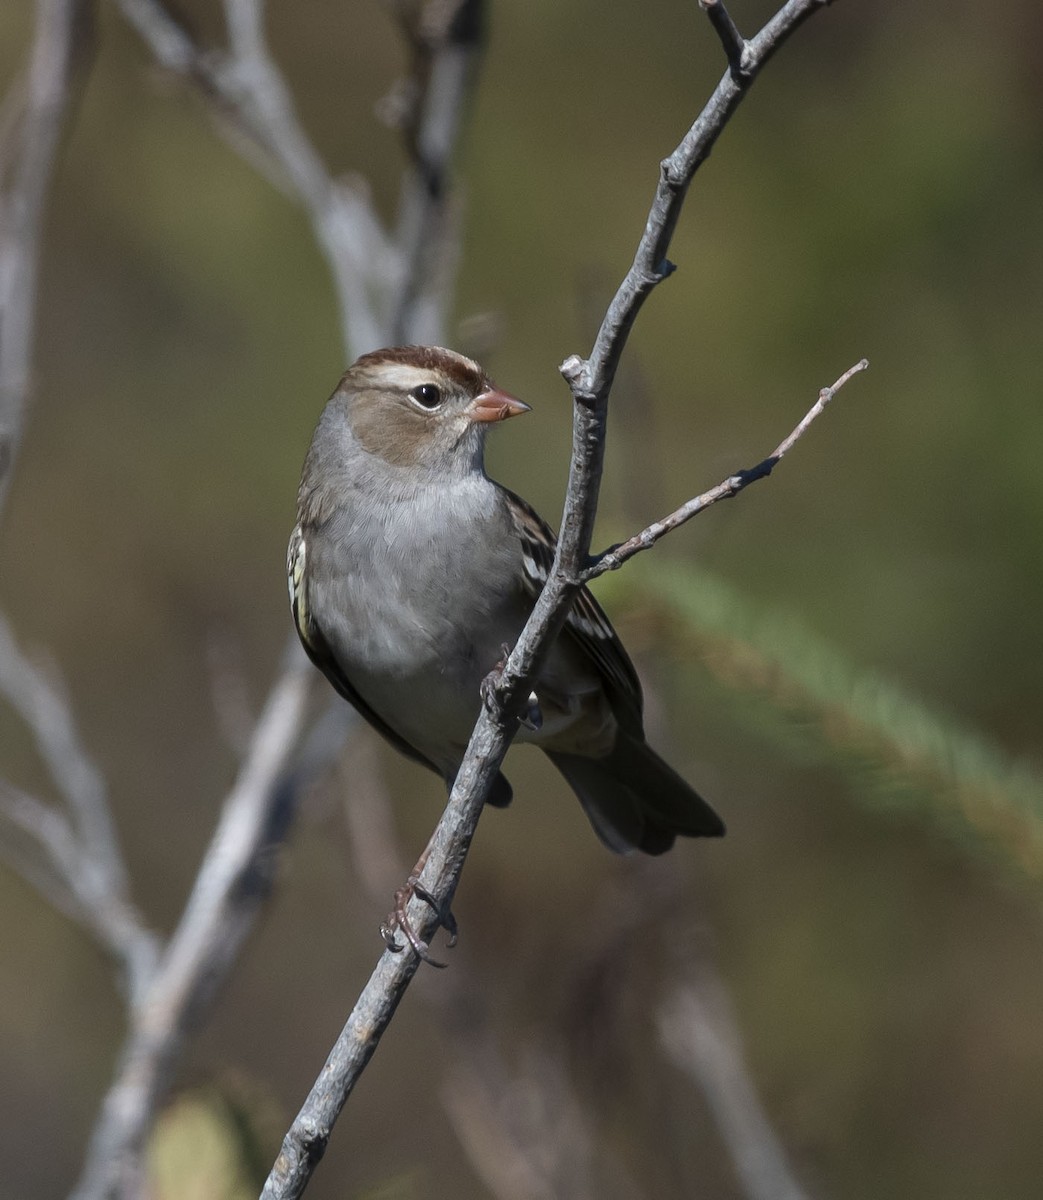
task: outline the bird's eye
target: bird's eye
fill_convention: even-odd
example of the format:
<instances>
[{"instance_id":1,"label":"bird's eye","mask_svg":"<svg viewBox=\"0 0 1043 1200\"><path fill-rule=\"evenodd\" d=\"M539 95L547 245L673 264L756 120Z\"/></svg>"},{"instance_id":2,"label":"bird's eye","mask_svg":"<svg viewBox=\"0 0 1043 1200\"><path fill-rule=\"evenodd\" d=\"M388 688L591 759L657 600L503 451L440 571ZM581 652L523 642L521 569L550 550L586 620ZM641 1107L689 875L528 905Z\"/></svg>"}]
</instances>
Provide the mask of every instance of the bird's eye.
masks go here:
<instances>
[{"instance_id":1,"label":"bird's eye","mask_svg":"<svg viewBox=\"0 0 1043 1200\"><path fill-rule=\"evenodd\" d=\"M421 407L427 410L437 409L441 405L443 398L440 390L435 384L422 384L412 389L409 394L412 399Z\"/></svg>"}]
</instances>

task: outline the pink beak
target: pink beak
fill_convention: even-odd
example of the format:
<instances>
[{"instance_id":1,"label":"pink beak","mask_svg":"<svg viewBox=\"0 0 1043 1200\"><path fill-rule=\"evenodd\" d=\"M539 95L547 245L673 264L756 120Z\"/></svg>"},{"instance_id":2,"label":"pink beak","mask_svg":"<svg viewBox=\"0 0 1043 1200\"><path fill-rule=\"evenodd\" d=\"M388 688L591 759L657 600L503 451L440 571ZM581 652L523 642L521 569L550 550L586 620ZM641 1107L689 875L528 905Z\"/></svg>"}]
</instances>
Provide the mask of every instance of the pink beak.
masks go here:
<instances>
[{"instance_id":1,"label":"pink beak","mask_svg":"<svg viewBox=\"0 0 1043 1200\"><path fill-rule=\"evenodd\" d=\"M497 388L483 392L477 396L467 410L472 420L476 422L492 422L504 420L531 411L530 406Z\"/></svg>"}]
</instances>

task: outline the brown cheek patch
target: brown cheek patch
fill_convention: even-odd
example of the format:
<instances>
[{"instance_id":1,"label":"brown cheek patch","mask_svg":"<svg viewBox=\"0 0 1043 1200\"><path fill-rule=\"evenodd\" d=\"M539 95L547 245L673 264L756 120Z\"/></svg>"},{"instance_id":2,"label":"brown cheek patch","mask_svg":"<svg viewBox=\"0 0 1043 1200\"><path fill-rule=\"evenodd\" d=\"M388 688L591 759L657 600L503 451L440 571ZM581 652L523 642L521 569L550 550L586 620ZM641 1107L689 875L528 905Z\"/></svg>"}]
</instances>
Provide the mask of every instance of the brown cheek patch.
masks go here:
<instances>
[{"instance_id":1,"label":"brown cheek patch","mask_svg":"<svg viewBox=\"0 0 1043 1200\"><path fill-rule=\"evenodd\" d=\"M395 466L403 467L415 465L419 461L421 444L425 433L423 416L407 408L397 406L389 421L388 405L370 404L363 406L357 406L352 418L352 429L359 444L369 453Z\"/></svg>"}]
</instances>

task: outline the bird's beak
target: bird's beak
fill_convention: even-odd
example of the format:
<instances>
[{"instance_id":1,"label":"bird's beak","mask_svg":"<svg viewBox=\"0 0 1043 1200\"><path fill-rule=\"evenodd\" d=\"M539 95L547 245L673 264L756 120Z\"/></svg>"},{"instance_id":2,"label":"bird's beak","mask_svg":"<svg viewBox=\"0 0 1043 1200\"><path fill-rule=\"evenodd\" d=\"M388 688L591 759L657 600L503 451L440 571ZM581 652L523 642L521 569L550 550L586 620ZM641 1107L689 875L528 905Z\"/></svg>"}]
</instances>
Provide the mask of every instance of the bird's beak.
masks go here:
<instances>
[{"instance_id":1,"label":"bird's beak","mask_svg":"<svg viewBox=\"0 0 1043 1200\"><path fill-rule=\"evenodd\" d=\"M494 422L503 420L532 411L531 407L500 389L489 389L478 395L466 411L473 422Z\"/></svg>"}]
</instances>

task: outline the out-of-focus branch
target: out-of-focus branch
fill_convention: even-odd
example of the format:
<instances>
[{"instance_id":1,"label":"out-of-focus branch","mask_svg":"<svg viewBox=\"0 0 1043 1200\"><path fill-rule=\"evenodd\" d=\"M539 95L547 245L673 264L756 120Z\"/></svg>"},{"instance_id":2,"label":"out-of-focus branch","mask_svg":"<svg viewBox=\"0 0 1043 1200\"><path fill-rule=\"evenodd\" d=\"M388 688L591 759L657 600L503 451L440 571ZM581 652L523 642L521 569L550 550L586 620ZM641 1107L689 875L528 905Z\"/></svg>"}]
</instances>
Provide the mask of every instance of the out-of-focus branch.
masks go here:
<instances>
[{"instance_id":1,"label":"out-of-focus branch","mask_svg":"<svg viewBox=\"0 0 1043 1200\"><path fill-rule=\"evenodd\" d=\"M455 248L446 182L465 101L481 46L483 0L462 0L424 5L410 19L409 38L424 49L414 58L417 77L410 81L418 116L411 141L412 163L404 182L395 236L386 231L361 187L333 178L298 120L288 86L272 58L264 36L262 0L223 0L230 41L227 54L201 47L160 0L119 0L121 11L142 36L161 65L193 81L214 104L222 126L238 151L245 137L283 188L305 208L334 280L347 359L395 341L443 341Z\"/></svg>"},{"instance_id":2,"label":"out-of-focus branch","mask_svg":"<svg viewBox=\"0 0 1043 1200\"><path fill-rule=\"evenodd\" d=\"M821 390L815 403L798 424L770 455L754 467L733 474L714 487L691 499L669 515L601 555L580 573L580 581L586 583L607 571L617 569L637 553L651 548L661 538L720 500L732 498L752 483L768 477L775 467L822 413L838 391L856 374L868 368L868 360L862 359L838 378L834 384Z\"/></svg>"},{"instance_id":3,"label":"out-of-focus branch","mask_svg":"<svg viewBox=\"0 0 1043 1200\"><path fill-rule=\"evenodd\" d=\"M61 810L0 782L0 839L10 862L66 911L92 930L119 962L125 975L130 1004L140 1002L155 962L157 942L130 900L126 870L111 817L105 781L82 745L68 701L41 669L22 654L5 619L0 615L0 694L25 721L65 806ZM10 833L20 833L19 844L12 841ZM43 852L43 864L32 852Z\"/></svg>"},{"instance_id":4,"label":"out-of-focus branch","mask_svg":"<svg viewBox=\"0 0 1043 1200\"><path fill-rule=\"evenodd\" d=\"M343 703L304 740L306 692L315 677L294 636L287 649L287 663L272 689L179 926L164 951L141 1004L135 1006L117 1074L97 1122L76 1200L137 1196L141 1190L141 1149L190 1025L225 976L267 890L270 869L301 784L333 761L349 724ZM403 189L403 208L411 214L396 241L388 238L362 192L334 181L296 118L290 92L265 43L261 0L224 0L231 49L224 55L201 49L160 0L120 0L121 7L162 65L194 81L214 104L237 149L245 138L307 212L334 279L348 358L386 342L390 328L401 328L405 337L414 337L416 297L425 297L426 320L442 328L450 294L420 277L431 267L419 244L439 227L447 190L423 187L415 170ZM460 66L477 49L477 38L449 39L456 24L449 22L444 40L431 42L429 78L418 88L421 133L430 168L446 176L469 72ZM478 18L479 0L460 0L451 10ZM388 292L388 279L396 282L397 293Z\"/></svg>"},{"instance_id":5,"label":"out-of-focus branch","mask_svg":"<svg viewBox=\"0 0 1043 1200\"><path fill-rule=\"evenodd\" d=\"M545 1053L527 1053L525 1061L508 1072L489 1034L469 1023L466 1034L467 1054L455 1055L441 1091L443 1106L472 1166L496 1200L592 1200L597 1194L592 1166L600 1153L592 1138L589 1123L560 1059Z\"/></svg>"},{"instance_id":6,"label":"out-of-focus branch","mask_svg":"<svg viewBox=\"0 0 1043 1200\"><path fill-rule=\"evenodd\" d=\"M451 295L458 239L448 195L448 174L462 122L462 110L470 90L484 36L484 3L480 0L457 0L449 4L430 4L418 10L399 1L397 7L415 50L410 91L419 97L415 115L403 121L411 163L403 183L395 242L398 250L399 268L389 306L389 343L444 344L448 301Z\"/></svg>"},{"instance_id":7,"label":"out-of-focus branch","mask_svg":"<svg viewBox=\"0 0 1043 1200\"><path fill-rule=\"evenodd\" d=\"M3 102L5 125L0 141L0 511L6 497L21 437L30 382L39 248L46 199L56 152L73 87L75 68L85 44L91 0L37 0L35 33L25 77L14 84Z\"/></svg>"},{"instance_id":8,"label":"out-of-focus branch","mask_svg":"<svg viewBox=\"0 0 1043 1200\"><path fill-rule=\"evenodd\" d=\"M272 178L306 210L334 281L344 344L349 358L383 343L383 330L370 291L370 281L388 269L389 244L367 200L359 190L335 182L298 120L289 89L269 53L263 30L263 6L260 0L224 0L230 47L227 54L201 47L161 0L118 0L122 12L146 42L160 65L193 81L214 104L223 129L240 151L244 137L261 156Z\"/></svg>"},{"instance_id":9,"label":"out-of-focus branch","mask_svg":"<svg viewBox=\"0 0 1043 1200\"><path fill-rule=\"evenodd\" d=\"M182 918L160 958L146 992L132 1010L130 1030L115 1081L107 1095L91 1141L86 1167L74 1194L75 1200L100 1200L104 1197L136 1198L142 1194L141 1149L189 1028L226 974L270 887L276 849L283 838L297 787L290 765L302 729L313 671L301 653L282 674L259 719L235 785L224 803L222 814Z\"/></svg>"},{"instance_id":10,"label":"out-of-focus branch","mask_svg":"<svg viewBox=\"0 0 1043 1200\"><path fill-rule=\"evenodd\" d=\"M553 571L501 674L486 688L486 704L475 728L444 813L434 833L420 886L446 910L451 904L483 804L518 724L516 717L543 654L562 625L587 562L603 462L608 395L620 355L643 300L672 269L665 256L689 184L764 63L799 24L824 5L825 0L788 0L748 46L747 73L737 78L729 71L676 151L661 165L660 180L633 266L611 302L589 359L570 358L562 369L575 398L573 452L565 511ZM286 1135L263 1192L265 1200L300 1197L323 1154L336 1119L390 1021L419 963L416 954L387 951L380 959L299 1114ZM426 941L436 932L440 918L426 903L414 897L406 914L414 930Z\"/></svg>"},{"instance_id":11,"label":"out-of-focus branch","mask_svg":"<svg viewBox=\"0 0 1043 1200\"><path fill-rule=\"evenodd\" d=\"M705 964L690 983L678 989L663 1005L658 1019L663 1046L674 1064L691 1076L708 1102L748 1200L807 1200L807 1195L793 1175L786 1156L761 1105L744 1060L739 1032L732 1016L726 991Z\"/></svg>"}]
</instances>

